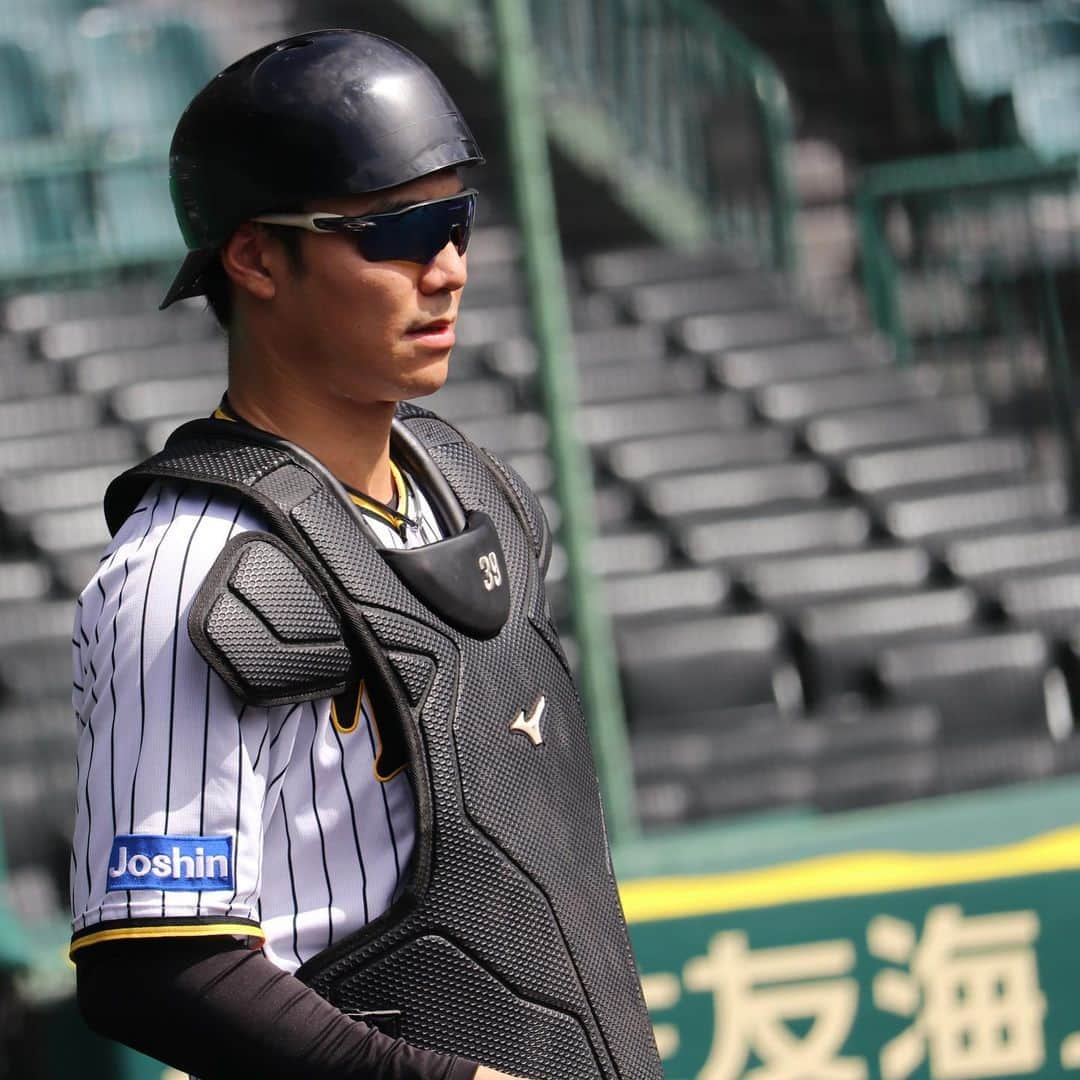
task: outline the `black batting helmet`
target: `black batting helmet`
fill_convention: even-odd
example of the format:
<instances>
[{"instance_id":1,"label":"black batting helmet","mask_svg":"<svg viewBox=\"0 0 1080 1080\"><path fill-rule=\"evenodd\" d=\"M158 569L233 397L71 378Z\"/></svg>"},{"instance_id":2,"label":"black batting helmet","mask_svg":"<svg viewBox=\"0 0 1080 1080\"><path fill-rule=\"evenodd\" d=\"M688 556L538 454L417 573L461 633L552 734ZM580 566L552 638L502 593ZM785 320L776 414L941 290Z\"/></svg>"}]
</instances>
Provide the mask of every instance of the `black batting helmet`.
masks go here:
<instances>
[{"instance_id":1,"label":"black batting helmet","mask_svg":"<svg viewBox=\"0 0 1080 1080\"><path fill-rule=\"evenodd\" d=\"M483 163L483 158L462 115L432 70L409 50L385 38L358 30L330 29L292 37L261 48L226 68L195 97L177 124L170 151L170 187L177 218L189 252L161 306L204 292L203 275L235 228L258 214L293 208L312 198L373 192L401 184L448 167Z\"/></svg>"}]
</instances>

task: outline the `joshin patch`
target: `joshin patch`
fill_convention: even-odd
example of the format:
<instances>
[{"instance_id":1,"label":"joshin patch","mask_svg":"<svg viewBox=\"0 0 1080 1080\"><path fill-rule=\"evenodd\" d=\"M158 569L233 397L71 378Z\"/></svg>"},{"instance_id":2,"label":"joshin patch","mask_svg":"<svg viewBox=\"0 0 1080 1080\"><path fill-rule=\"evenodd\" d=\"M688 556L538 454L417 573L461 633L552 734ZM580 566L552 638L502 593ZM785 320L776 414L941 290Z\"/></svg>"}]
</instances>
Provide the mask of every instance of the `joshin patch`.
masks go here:
<instances>
[{"instance_id":1,"label":"joshin patch","mask_svg":"<svg viewBox=\"0 0 1080 1080\"><path fill-rule=\"evenodd\" d=\"M119 835L113 840L107 876L107 891L130 890L178 891L234 891L233 842L230 836L211 836Z\"/></svg>"}]
</instances>

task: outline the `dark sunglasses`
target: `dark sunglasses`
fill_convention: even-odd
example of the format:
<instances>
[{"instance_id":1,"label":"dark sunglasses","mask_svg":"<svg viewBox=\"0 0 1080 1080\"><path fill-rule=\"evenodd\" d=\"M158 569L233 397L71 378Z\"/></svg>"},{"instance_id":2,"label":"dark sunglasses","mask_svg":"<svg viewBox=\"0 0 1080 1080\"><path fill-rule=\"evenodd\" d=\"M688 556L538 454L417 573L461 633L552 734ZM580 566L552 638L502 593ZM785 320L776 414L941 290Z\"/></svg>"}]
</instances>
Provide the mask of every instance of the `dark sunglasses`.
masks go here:
<instances>
[{"instance_id":1,"label":"dark sunglasses","mask_svg":"<svg viewBox=\"0 0 1080 1080\"><path fill-rule=\"evenodd\" d=\"M348 216L329 213L295 214L265 214L251 219L257 222L298 228L317 233L334 233L348 236L364 258L370 261L402 260L427 265L450 242L461 256L468 248L478 192L474 189L468 189L449 196L417 203L396 211L359 216Z\"/></svg>"}]
</instances>

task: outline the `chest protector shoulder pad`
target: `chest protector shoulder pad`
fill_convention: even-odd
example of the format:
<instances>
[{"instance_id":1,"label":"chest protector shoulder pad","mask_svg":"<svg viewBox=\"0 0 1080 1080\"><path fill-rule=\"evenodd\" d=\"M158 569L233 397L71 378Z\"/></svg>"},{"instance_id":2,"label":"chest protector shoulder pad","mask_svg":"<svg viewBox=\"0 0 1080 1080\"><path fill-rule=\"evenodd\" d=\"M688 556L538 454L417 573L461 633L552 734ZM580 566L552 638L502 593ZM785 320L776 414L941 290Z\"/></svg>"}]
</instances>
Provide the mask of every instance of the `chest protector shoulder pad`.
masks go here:
<instances>
[{"instance_id":1,"label":"chest protector shoulder pad","mask_svg":"<svg viewBox=\"0 0 1080 1080\"><path fill-rule=\"evenodd\" d=\"M339 484L302 450L239 425L200 420L176 432L161 454L114 481L107 496L107 518L115 531L153 479L192 482L235 493L262 512L267 533L242 534L225 548L192 608L190 633L200 651L243 699L263 704L335 695L361 675L383 732L393 731L409 769L418 816L414 853L403 894L383 916L309 960L296 975L346 1012L397 1016L401 1036L417 1046L464 1055L515 1075L554 1080L660 1080L662 1074L614 882L593 762L579 697L546 609L542 569L551 551L542 509L519 477L432 414L403 405L392 431L392 452L415 476L446 525L447 540L411 551L384 551Z\"/></svg>"}]
</instances>

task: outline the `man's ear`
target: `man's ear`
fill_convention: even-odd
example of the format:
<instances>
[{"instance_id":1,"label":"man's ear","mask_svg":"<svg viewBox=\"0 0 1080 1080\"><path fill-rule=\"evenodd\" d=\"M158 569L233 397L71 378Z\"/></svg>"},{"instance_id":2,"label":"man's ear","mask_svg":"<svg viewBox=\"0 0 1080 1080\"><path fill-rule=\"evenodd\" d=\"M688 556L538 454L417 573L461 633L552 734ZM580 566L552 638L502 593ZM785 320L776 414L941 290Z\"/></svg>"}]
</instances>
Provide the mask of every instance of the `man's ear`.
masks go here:
<instances>
[{"instance_id":1,"label":"man's ear","mask_svg":"<svg viewBox=\"0 0 1080 1080\"><path fill-rule=\"evenodd\" d=\"M238 289L242 289L254 298L266 301L276 296L275 273L280 273L283 266L282 254L269 239L268 234L253 223L245 223L236 229L221 250L221 261L226 273Z\"/></svg>"}]
</instances>

